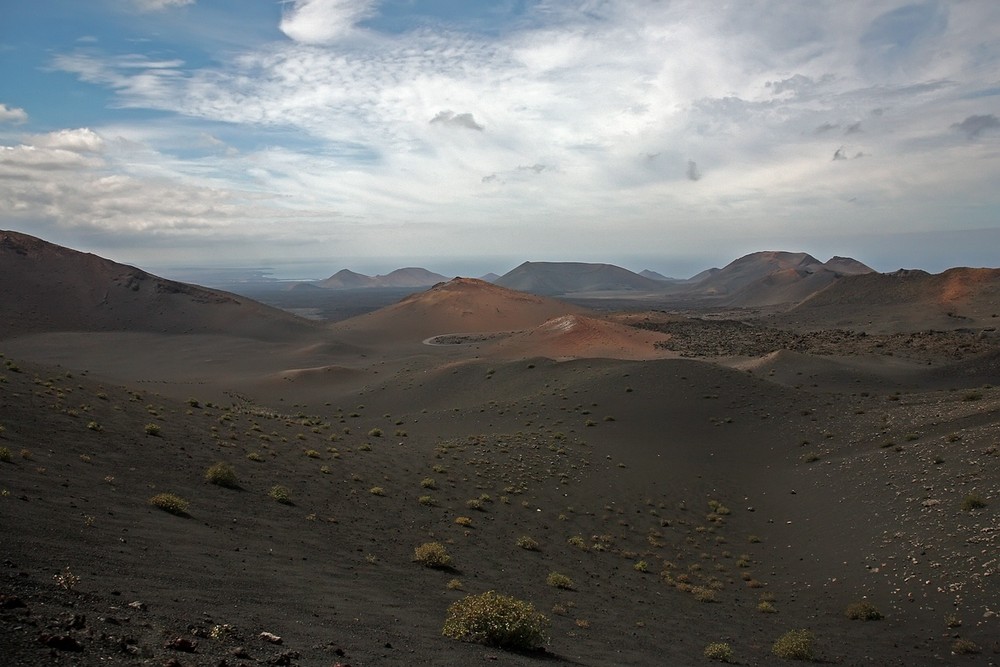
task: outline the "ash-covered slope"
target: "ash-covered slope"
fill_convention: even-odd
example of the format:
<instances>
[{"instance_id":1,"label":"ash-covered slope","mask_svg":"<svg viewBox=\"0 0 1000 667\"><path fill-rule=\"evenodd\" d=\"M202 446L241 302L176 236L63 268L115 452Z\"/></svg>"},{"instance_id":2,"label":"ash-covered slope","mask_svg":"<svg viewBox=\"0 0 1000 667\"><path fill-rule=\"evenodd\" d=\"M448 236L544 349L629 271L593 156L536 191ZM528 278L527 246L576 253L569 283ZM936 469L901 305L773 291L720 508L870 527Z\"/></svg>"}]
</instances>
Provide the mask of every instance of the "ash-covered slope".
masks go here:
<instances>
[{"instance_id":1,"label":"ash-covered slope","mask_svg":"<svg viewBox=\"0 0 1000 667\"><path fill-rule=\"evenodd\" d=\"M334 327L337 332L364 332L373 337L418 341L430 336L458 332L468 333L518 330L539 325L553 317L585 312L582 308L553 299L516 291L473 278L456 278L423 292L412 295L395 304L371 313L339 323Z\"/></svg>"},{"instance_id":2,"label":"ash-covered slope","mask_svg":"<svg viewBox=\"0 0 1000 667\"><path fill-rule=\"evenodd\" d=\"M233 294L163 279L136 268L53 244L23 233L4 231L0 233L0 310L4 315L0 322L0 338L51 332L124 331L131 332L224 334L267 340L280 339L317 330L319 326L285 312Z\"/></svg>"},{"instance_id":3,"label":"ash-covered slope","mask_svg":"<svg viewBox=\"0 0 1000 667\"><path fill-rule=\"evenodd\" d=\"M783 318L789 322L817 326L837 325L842 326L870 325L875 329L910 330L994 326L1000 321L1000 269L958 267L934 275L920 270L902 270L888 274L874 273L847 276L809 298L788 312Z\"/></svg>"}]
</instances>

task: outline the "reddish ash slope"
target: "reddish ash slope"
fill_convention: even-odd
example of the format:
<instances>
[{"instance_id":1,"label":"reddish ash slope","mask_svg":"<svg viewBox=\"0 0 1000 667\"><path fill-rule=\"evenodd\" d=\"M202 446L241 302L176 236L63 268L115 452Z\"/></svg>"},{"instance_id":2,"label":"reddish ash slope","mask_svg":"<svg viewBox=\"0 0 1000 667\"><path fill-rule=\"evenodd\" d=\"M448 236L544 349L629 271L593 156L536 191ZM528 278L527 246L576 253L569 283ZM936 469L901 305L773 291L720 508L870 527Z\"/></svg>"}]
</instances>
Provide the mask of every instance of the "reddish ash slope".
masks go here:
<instances>
[{"instance_id":1,"label":"reddish ash slope","mask_svg":"<svg viewBox=\"0 0 1000 667\"><path fill-rule=\"evenodd\" d=\"M601 358L635 360L658 358L675 355L655 347L655 343L669 340L668 335L641 329L605 320L600 320L576 314L571 314L553 318L530 330L516 334L497 343L493 350L498 356L524 358L541 356L556 359L583 358Z\"/></svg>"},{"instance_id":2,"label":"reddish ash slope","mask_svg":"<svg viewBox=\"0 0 1000 667\"><path fill-rule=\"evenodd\" d=\"M336 324L334 330L345 334L354 333L378 337L383 340L406 340L419 341L431 336L449 333L474 333L518 330L536 326L556 316L587 312L583 309L557 300L515 291L473 278L455 278L445 283L441 283L424 292L412 295L395 304L371 313Z\"/></svg>"},{"instance_id":3,"label":"reddish ash slope","mask_svg":"<svg viewBox=\"0 0 1000 667\"><path fill-rule=\"evenodd\" d=\"M222 334L266 340L276 340L319 331L318 325L279 310L236 295L159 278L136 268L46 242L19 232L0 231L0 332L0 338L57 331L129 331L133 332Z\"/></svg>"}]
</instances>

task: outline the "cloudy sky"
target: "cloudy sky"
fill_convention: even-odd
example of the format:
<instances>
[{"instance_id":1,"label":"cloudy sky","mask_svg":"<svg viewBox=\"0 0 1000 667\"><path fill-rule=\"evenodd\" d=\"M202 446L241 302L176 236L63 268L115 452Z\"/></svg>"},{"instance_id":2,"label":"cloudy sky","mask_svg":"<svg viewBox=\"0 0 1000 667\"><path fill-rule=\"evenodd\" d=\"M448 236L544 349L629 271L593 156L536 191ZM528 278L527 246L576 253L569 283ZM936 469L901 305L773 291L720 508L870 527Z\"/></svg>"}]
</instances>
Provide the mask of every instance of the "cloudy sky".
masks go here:
<instances>
[{"instance_id":1,"label":"cloudy sky","mask_svg":"<svg viewBox=\"0 0 1000 667\"><path fill-rule=\"evenodd\" d=\"M0 226L143 266L309 265L320 278L343 266L372 273L416 262L444 273L504 272L523 260L606 261L683 277L754 250L779 249L854 256L883 271L906 267L1000 266L1000 1L810 0L244 0L38 0L0 5Z\"/></svg>"}]
</instances>

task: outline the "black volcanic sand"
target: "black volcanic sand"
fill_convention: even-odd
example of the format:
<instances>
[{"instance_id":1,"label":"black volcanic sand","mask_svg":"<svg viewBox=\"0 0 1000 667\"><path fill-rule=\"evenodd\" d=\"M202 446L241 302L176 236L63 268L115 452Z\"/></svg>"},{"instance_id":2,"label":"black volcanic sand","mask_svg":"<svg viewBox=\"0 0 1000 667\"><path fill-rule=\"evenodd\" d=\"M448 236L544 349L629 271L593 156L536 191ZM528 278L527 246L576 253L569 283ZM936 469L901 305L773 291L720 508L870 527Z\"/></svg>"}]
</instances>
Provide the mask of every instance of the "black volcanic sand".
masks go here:
<instances>
[{"instance_id":1,"label":"black volcanic sand","mask_svg":"<svg viewBox=\"0 0 1000 667\"><path fill-rule=\"evenodd\" d=\"M794 372L781 365L779 383L764 365L735 370L697 360L490 361L472 346L276 350L253 344L192 378L199 363L197 339L167 337L133 344L125 358L94 350L75 358L72 350L35 339L0 343L0 443L11 455L0 467L0 519L4 532L0 569L0 649L6 664L235 665L703 664L706 644L728 641L739 664L775 665L771 643L790 628L813 631L818 661L846 665L997 664L1000 660L1000 452L1000 390L951 378L951 388L921 389L921 376L909 375L891 392L875 382L794 384ZM521 654L447 639L440 632L450 602L490 589L528 599L553 622L545 652ZM413 549L425 541L443 542L454 559L453 571L431 570L413 562ZM239 489L208 484L205 470L220 460L236 469ZM150 496L174 492L191 503L182 517L150 506ZM867 622L847 619L848 603L871 601L886 618ZM571 577L572 591L545 585L550 571ZM953 654L958 639L972 641L980 653ZM987 505L965 512L961 503L974 493ZM276 484L289 489L289 504L268 496ZM539 543L536 551L516 546L523 535ZM185 343L190 358L171 361ZM281 637L280 645L261 638L262 631ZM776 613L759 611L761 600L770 601Z\"/></svg>"}]
</instances>

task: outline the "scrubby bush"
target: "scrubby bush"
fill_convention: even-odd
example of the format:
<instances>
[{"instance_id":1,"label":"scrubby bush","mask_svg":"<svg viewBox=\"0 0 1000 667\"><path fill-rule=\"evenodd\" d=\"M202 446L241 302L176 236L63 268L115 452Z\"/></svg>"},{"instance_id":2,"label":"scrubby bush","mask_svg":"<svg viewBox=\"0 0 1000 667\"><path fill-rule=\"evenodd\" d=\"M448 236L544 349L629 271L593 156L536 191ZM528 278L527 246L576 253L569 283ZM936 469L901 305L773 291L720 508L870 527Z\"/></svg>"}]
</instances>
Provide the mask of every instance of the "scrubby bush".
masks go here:
<instances>
[{"instance_id":1,"label":"scrubby bush","mask_svg":"<svg viewBox=\"0 0 1000 667\"><path fill-rule=\"evenodd\" d=\"M172 493L160 493L150 498L149 502L154 506L175 515L181 516L186 515L189 504L186 500Z\"/></svg>"},{"instance_id":2,"label":"scrubby bush","mask_svg":"<svg viewBox=\"0 0 1000 667\"><path fill-rule=\"evenodd\" d=\"M777 609L771 600L761 600L757 606L757 610L762 613L776 613Z\"/></svg>"},{"instance_id":3,"label":"scrubby bush","mask_svg":"<svg viewBox=\"0 0 1000 667\"><path fill-rule=\"evenodd\" d=\"M383 433L381 429L379 428L372 428L368 433L369 437L382 437Z\"/></svg>"},{"instance_id":4,"label":"scrubby bush","mask_svg":"<svg viewBox=\"0 0 1000 667\"><path fill-rule=\"evenodd\" d=\"M369 489L369 494L377 496L385 496L385 491L383 487L379 486L374 486Z\"/></svg>"},{"instance_id":5,"label":"scrubby bush","mask_svg":"<svg viewBox=\"0 0 1000 667\"><path fill-rule=\"evenodd\" d=\"M290 492L288 488L280 485L274 485L269 492L270 497L280 503L285 504L292 504L290 497Z\"/></svg>"},{"instance_id":6,"label":"scrubby bush","mask_svg":"<svg viewBox=\"0 0 1000 667\"><path fill-rule=\"evenodd\" d=\"M962 502L962 510L968 512L976 509L980 509L986 507L986 501L978 493L971 493L966 495Z\"/></svg>"},{"instance_id":7,"label":"scrubby bush","mask_svg":"<svg viewBox=\"0 0 1000 667\"><path fill-rule=\"evenodd\" d=\"M435 480L432 478L428 477L421 480L421 487L428 489L436 489L437 487Z\"/></svg>"},{"instance_id":8,"label":"scrubby bush","mask_svg":"<svg viewBox=\"0 0 1000 667\"><path fill-rule=\"evenodd\" d=\"M866 621L879 620L883 618L883 616L874 605L866 601L861 601L848 605L845 611L845 615L852 620L862 620Z\"/></svg>"},{"instance_id":9,"label":"scrubby bush","mask_svg":"<svg viewBox=\"0 0 1000 667\"><path fill-rule=\"evenodd\" d=\"M147 435L154 436L159 436L161 431L160 426L154 423L149 423L145 425L144 430Z\"/></svg>"},{"instance_id":10,"label":"scrubby bush","mask_svg":"<svg viewBox=\"0 0 1000 667\"><path fill-rule=\"evenodd\" d=\"M714 660L727 663L731 662L733 658L733 651L728 643L719 642L708 644L705 648L703 653L704 657L710 660Z\"/></svg>"},{"instance_id":11,"label":"scrubby bush","mask_svg":"<svg viewBox=\"0 0 1000 667\"><path fill-rule=\"evenodd\" d=\"M550 586L561 589L570 590L573 588L573 582L571 578L566 575L556 572L550 572L546 579L546 583Z\"/></svg>"},{"instance_id":12,"label":"scrubby bush","mask_svg":"<svg viewBox=\"0 0 1000 667\"><path fill-rule=\"evenodd\" d=\"M951 649L954 654L963 655L978 654L981 650L979 646L970 640L961 638L955 640L952 644Z\"/></svg>"},{"instance_id":13,"label":"scrubby bush","mask_svg":"<svg viewBox=\"0 0 1000 667\"><path fill-rule=\"evenodd\" d=\"M777 657L789 660L812 660L814 656L814 636L810 631L803 629L795 629L787 632L776 640L772 646L772 653Z\"/></svg>"},{"instance_id":14,"label":"scrubby bush","mask_svg":"<svg viewBox=\"0 0 1000 667\"><path fill-rule=\"evenodd\" d=\"M5 447L0 447L0 461L9 463L12 459L11 452L9 448Z\"/></svg>"},{"instance_id":15,"label":"scrubby bush","mask_svg":"<svg viewBox=\"0 0 1000 667\"><path fill-rule=\"evenodd\" d=\"M437 542L429 542L420 545L415 548L414 555L414 561L419 563L427 567L441 569L447 569L451 567L452 560L445 547L441 544Z\"/></svg>"},{"instance_id":16,"label":"scrubby bush","mask_svg":"<svg viewBox=\"0 0 1000 667\"><path fill-rule=\"evenodd\" d=\"M455 523L464 527L468 527L472 526L473 522L472 518L465 516L457 516L454 521Z\"/></svg>"},{"instance_id":17,"label":"scrubby bush","mask_svg":"<svg viewBox=\"0 0 1000 667\"><path fill-rule=\"evenodd\" d=\"M508 649L527 650L540 648L548 642L549 619L536 611L531 603L491 591L476 595L470 595L450 605L442 632L444 636L454 639L475 642Z\"/></svg>"},{"instance_id":18,"label":"scrubby bush","mask_svg":"<svg viewBox=\"0 0 1000 667\"><path fill-rule=\"evenodd\" d=\"M208 482L226 488L234 489L239 488L238 479L234 469L229 465L222 462L218 462L207 469L205 477Z\"/></svg>"},{"instance_id":19,"label":"scrubby bush","mask_svg":"<svg viewBox=\"0 0 1000 667\"><path fill-rule=\"evenodd\" d=\"M539 545L537 541L532 538L525 535L518 538L515 544L520 548L531 551L536 551L539 549Z\"/></svg>"}]
</instances>

